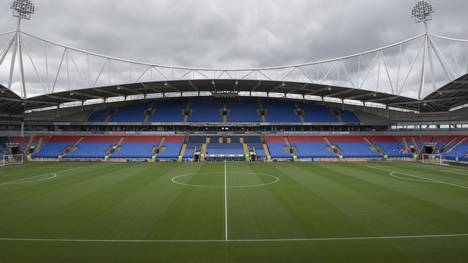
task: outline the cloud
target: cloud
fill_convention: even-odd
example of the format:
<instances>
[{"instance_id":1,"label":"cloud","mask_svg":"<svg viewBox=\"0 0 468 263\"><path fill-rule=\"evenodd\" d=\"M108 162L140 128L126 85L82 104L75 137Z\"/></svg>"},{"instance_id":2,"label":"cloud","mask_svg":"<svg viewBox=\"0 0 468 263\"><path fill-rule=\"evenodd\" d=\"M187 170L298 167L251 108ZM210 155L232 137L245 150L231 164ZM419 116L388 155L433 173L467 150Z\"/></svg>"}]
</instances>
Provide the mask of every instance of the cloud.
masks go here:
<instances>
[{"instance_id":1,"label":"cloud","mask_svg":"<svg viewBox=\"0 0 468 263\"><path fill-rule=\"evenodd\" d=\"M414 22L409 13L416 1L402 0L385 1L381 0L243 0L137 0L97 0L77 1L36 0L37 12L31 21L25 21L23 27L24 31L67 45L107 55L168 65L208 68L212 67L231 68L267 67L294 64L342 56L390 44L413 36L423 32L423 26ZM464 0L432 0L436 12L430 28L435 33L468 39L466 32L468 2ZM4 2L5 8L0 8L0 32L14 29L15 22Z\"/></svg>"}]
</instances>

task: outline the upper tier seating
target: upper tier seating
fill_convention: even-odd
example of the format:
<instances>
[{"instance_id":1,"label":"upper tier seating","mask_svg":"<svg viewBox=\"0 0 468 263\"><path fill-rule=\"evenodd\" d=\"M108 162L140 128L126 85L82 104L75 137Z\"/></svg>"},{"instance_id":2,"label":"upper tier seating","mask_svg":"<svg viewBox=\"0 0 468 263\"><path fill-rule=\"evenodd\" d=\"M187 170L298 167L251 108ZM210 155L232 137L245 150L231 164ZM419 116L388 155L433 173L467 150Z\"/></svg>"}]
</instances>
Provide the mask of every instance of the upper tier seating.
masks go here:
<instances>
[{"instance_id":1,"label":"upper tier seating","mask_svg":"<svg viewBox=\"0 0 468 263\"><path fill-rule=\"evenodd\" d=\"M105 122L107 118L107 116L108 110L106 109L107 110L102 110L94 111L90 116L88 120L88 122Z\"/></svg>"},{"instance_id":2,"label":"upper tier seating","mask_svg":"<svg viewBox=\"0 0 468 263\"><path fill-rule=\"evenodd\" d=\"M303 112L304 122L339 123L340 121L332 111L336 111L337 113L345 123L359 123L360 121L356 114L350 111L336 109L332 110L325 106L311 104L307 103L295 102L289 100L268 98L260 99L244 98L241 100L231 100L203 97L195 99L191 98L172 98L168 100L162 100L135 102L131 105L122 106L115 108L100 110L93 112L88 119L89 122L136 122L140 123L146 121L154 123L181 122L222 122L226 120L229 122L262 122L262 117L259 111L262 104L266 115L266 121L272 123L299 123L302 121L296 110L296 106ZM222 109L226 109L226 118L225 120Z\"/></svg>"},{"instance_id":3,"label":"upper tier seating","mask_svg":"<svg viewBox=\"0 0 468 263\"><path fill-rule=\"evenodd\" d=\"M132 105L121 107L120 107L116 113L112 115L109 121L112 122L144 122L145 118L145 111L148 109L149 105L148 103L141 103L143 104Z\"/></svg>"},{"instance_id":4,"label":"upper tier seating","mask_svg":"<svg viewBox=\"0 0 468 263\"><path fill-rule=\"evenodd\" d=\"M341 111L341 117L344 123L360 123L360 121L356 114L354 112L345 110L343 111Z\"/></svg>"},{"instance_id":5,"label":"upper tier seating","mask_svg":"<svg viewBox=\"0 0 468 263\"><path fill-rule=\"evenodd\" d=\"M267 112L266 118L267 122L293 123L299 123L300 121L299 116L294 112L295 107L293 103L285 101L279 101L267 100L263 102L263 107Z\"/></svg>"},{"instance_id":6,"label":"upper tier seating","mask_svg":"<svg viewBox=\"0 0 468 263\"><path fill-rule=\"evenodd\" d=\"M173 100L169 101L159 101L154 103L155 113L149 117L149 122L156 122L154 123L163 122L184 122L183 110L187 107L187 102L183 100Z\"/></svg>"},{"instance_id":7,"label":"upper tier seating","mask_svg":"<svg viewBox=\"0 0 468 263\"><path fill-rule=\"evenodd\" d=\"M188 118L189 122L222 122L223 118L221 114L221 111L223 107L223 104L217 103L210 103L192 102L191 107L191 113Z\"/></svg>"},{"instance_id":8,"label":"upper tier seating","mask_svg":"<svg viewBox=\"0 0 468 263\"><path fill-rule=\"evenodd\" d=\"M249 102L245 102L233 103L227 104L228 110L229 110L228 119L229 122L260 122L262 121L261 117L258 113L258 109L259 107L258 102L251 102L247 101Z\"/></svg>"},{"instance_id":9,"label":"upper tier seating","mask_svg":"<svg viewBox=\"0 0 468 263\"><path fill-rule=\"evenodd\" d=\"M322 106L306 104L303 104L299 106L303 112L305 122L324 122L322 123L330 122L335 123L339 122L338 118L335 115L330 112L329 108Z\"/></svg>"}]
</instances>

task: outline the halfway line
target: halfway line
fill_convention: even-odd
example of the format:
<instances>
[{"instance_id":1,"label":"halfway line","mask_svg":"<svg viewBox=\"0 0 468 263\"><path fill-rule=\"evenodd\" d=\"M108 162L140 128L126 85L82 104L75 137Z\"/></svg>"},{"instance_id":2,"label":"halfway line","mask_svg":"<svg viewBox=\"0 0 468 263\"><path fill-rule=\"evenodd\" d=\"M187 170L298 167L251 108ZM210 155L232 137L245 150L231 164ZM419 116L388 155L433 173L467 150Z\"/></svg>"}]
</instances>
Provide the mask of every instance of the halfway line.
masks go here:
<instances>
[{"instance_id":1,"label":"halfway line","mask_svg":"<svg viewBox=\"0 0 468 263\"><path fill-rule=\"evenodd\" d=\"M252 243L259 242L257 243L266 242L315 242L338 241L348 241L371 240L394 240L417 239L426 239L449 238L461 238L468 237L468 234L435 234L433 235L411 235L389 236L374 236L352 237L341 237L319 238L295 238L273 239L242 239L220 240L140 240L94 239L56 239L36 238L38 239L30 238L0 238L0 242L48 242L53 243L57 242L72 243L223 243L227 242L234 243Z\"/></svg>"}]
</instances>

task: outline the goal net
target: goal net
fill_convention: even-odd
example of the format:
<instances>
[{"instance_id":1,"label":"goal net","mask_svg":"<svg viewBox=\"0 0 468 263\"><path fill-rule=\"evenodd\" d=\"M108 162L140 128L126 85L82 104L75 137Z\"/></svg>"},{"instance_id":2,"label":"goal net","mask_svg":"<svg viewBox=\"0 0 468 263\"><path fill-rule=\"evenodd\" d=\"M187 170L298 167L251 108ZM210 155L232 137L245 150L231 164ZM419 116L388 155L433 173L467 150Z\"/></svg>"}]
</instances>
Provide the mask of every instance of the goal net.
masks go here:
<instances>
[{"instance_id":1,"label":"goal net","mask_svg":"<svg viewBox=\"0 0 468 263\"><path fill-rule=\"evenodd\" d=\"M21 154L17 154L19 155L3 155L2 160L2 161L0 164L0 166L15 165L23 164L24 162L24 156Z\"/></svg>"},{"instance_id":2,"label":"goal net","mask_svg":"<svg viewBox=\"0 0 468 263\"><path fill-rule=\"evenodd\" d=\"M443 157L441 154L422 154L421 161L422 163L433 164L441 165L445 165Z\"/></svg>"}]
</instances>

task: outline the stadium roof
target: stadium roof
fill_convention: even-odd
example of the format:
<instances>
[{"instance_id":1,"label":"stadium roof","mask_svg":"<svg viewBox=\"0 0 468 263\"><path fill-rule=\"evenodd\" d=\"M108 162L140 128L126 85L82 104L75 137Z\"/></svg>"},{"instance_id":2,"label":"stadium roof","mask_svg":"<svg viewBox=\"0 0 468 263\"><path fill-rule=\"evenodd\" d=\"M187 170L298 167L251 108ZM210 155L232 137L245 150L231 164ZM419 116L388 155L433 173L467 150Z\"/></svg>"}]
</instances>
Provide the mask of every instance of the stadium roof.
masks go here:
<instances>
[{"instance_id":1,"label":"stadium roof","mask_svg":"<svg viewBox=\"0 0 468 263\"><path fill-rule=\"evenodd\" d=\"M0 112L12 112L21 111L23 108L24 101L15 93L5 87L1 85L0 86Z\"/></svg>"},{"instance_id":2,"label":"stadium roof","mask_svg":"<svg viewBox=\"0 0 468 263\"><path fill-rule=\"evenodd\" d=\"M468 74L447 85L423 100L418 100L402 96L398 96L380 92L374 92L343 87L295 82L286 82L255 80L187 80L138 83L61 92L34 97L26 100L26 109L44 108L70 102L77 102L96 99L106 99L114 97L123 97L139 95L191 92L209 92L213 94L235 94L239 92L254 92L292 94L304 96L313 96L335 98L343 100L354 100L369 103L379 103L394 107L425 112L447 111L455 107L466 104L468 99Z\"/></svg>"}]
</instances>

